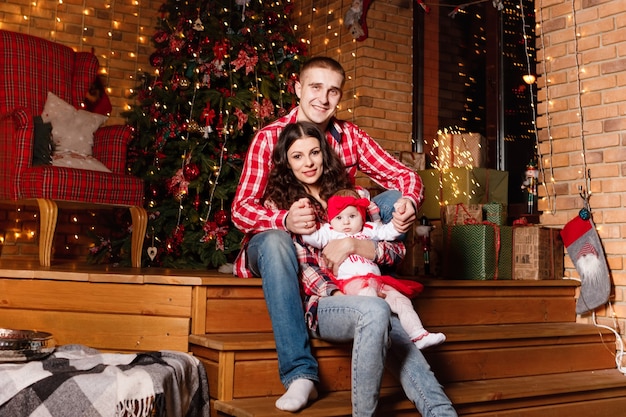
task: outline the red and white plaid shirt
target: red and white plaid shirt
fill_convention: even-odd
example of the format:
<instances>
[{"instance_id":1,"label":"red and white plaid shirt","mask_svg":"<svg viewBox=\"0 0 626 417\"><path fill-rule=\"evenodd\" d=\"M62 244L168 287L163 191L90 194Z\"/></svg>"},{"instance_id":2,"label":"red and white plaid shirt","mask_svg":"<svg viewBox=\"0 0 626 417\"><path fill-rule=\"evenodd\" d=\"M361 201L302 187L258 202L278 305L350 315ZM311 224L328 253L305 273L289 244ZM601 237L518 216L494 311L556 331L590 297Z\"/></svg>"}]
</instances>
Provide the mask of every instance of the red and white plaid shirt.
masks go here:
<instances>
[{"instance_id":1,"label":"red and white plaid shirt","mask_svg":"<svg viewBox=\"0 0 626 417\"><path fill-rule=\"evenodd\" d=\"M254 137L248 150L238 188L232 206L232 222L246 234L240 253L235 263L235 275L248 278L253 276L247 268L245 252L246 243L253 234L272 229L286 230L285 219L288 211L271 209L263 206L260 202L265 190L272 165L272 153L281 131L287 124L297 122L298 106L289 113L260 130ZM332 119L327 130L327 139L345 165L349 175L354 179L358 170L367 175L383 188L399 190L405 198L411 199L416 209L420 207L423 197L423 188L420 176L394 158L366 133L351 122Z\"/></svg>"}]
</instances>

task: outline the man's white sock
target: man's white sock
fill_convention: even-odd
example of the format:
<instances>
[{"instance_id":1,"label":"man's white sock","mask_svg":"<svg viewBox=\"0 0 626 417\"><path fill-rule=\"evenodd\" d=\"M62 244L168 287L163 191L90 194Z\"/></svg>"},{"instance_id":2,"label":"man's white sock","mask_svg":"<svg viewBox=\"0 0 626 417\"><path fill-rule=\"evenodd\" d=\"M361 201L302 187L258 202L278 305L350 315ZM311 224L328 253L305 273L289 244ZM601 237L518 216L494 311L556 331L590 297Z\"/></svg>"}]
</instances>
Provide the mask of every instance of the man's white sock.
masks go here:
<instances>
[{"instance_id":1,"label":"man's white sock","mask_svg":"<svg viewBox=\"0 0 626 417\"><path fill-rule=\"evenodd\" d=\"M284 411L295 412L300 410L306 406L310 400L316 399L318 394L314 382L307 379L301 378L293 381L287 390L288 391L278 399L275 404L276 408Z\"/></svg>"}]
</instances>

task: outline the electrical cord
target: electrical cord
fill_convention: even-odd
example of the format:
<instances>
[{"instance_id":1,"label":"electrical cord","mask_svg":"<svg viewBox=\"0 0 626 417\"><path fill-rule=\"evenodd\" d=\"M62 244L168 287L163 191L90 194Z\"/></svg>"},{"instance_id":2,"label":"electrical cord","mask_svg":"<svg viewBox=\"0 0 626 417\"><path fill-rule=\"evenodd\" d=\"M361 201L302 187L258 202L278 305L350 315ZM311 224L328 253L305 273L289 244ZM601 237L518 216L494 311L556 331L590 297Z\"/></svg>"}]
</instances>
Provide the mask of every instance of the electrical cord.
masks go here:
<instances>
[{"instance_id":1,"label":"electrical cord","mask_svg":"<svg viewBox=\"0 0 626 417\"><path fill-rule=\"evenodd\" d=\"M625 354L624 349L624 344L623 340L621 336L615 329L605 325L600 324L597 322L595 310L592 313L592 319L593 323L596 327L606 329L612 332L616 336L617 352L614 354L615 356L616 369L626 376L626 367L622 363ZM608 305L610 309L611 315L613 317L614 325L617 329L619 327L615 321L615 316L612 303L608 301ZM563 279L572 280L580 282L582 281L578 278L568 277L564 277Z\"/></svg>"}]
</instances>

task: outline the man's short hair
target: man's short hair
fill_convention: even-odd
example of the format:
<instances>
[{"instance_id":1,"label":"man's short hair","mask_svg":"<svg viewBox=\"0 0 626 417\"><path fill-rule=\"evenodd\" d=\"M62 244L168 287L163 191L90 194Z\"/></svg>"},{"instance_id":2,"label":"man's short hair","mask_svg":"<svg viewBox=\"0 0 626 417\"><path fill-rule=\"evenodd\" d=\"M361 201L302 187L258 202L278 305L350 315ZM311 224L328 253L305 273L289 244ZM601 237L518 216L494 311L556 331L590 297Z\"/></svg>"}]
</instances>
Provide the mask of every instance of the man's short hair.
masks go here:
<instances>
[{"instance_id":1,"label":"man's short hair","mask_svg":"<svg viewBox=\"0 0 626 417\"><path fill-rule=\"evenodd\" d=\"M304 73L306 70L314 68L321 68L328 69L334 71L338 73L342 76L343 82L345 82L345 70L339 62L332 58L324 56L317 56L309 59L304 63L300 71L300 74Z\"/></svg>"}]
</instances>

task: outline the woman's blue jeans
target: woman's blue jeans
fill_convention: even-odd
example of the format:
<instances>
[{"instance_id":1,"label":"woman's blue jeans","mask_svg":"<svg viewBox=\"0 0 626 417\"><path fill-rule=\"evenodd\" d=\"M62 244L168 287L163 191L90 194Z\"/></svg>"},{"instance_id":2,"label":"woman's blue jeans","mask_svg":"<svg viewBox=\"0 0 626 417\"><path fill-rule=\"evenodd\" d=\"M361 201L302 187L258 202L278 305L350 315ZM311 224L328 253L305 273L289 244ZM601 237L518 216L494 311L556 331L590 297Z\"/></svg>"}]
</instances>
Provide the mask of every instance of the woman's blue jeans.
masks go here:
<instances>
[{"instance_id":1,"label":"woman's blue jeans","mask_svg":"<svg viewBox=\"0 0 626 417\"><path fill-rule=\"evenodd\" d=\"M287 387L296 379L303 378L319 382L318 365L311 352L307 325L305 321L298 276L299 266L293 242L289 234L285 231L271 230L256 234L251 239L247 248L248 266L254 274L261 277L264 294L273 329L278 359L281 383ZM391 190L382 193L371 199L379 206L382 222L391 221L394 203L402 196L400 192Z\"/></svg>"},{"instance_id":2,"label":"woman's blue jeans","mask_svg":"<svg viewBox=\"0 0 626 417\"><path fill-rule=\"evenodd\" d=\"M385 365L399 380L407 396L414 404L423 417L456 417L457 414L429 366L421 351L413 344L401 325L397 316L391 313L389 306L383 299L363 296L334 296L321 298L318 308L319 330L321 339L333 342L348 342L353 341L351 378L352 396L352 413L354 417L374 416L377 408L381 382Z\"/></svg>"}]
</instances>

